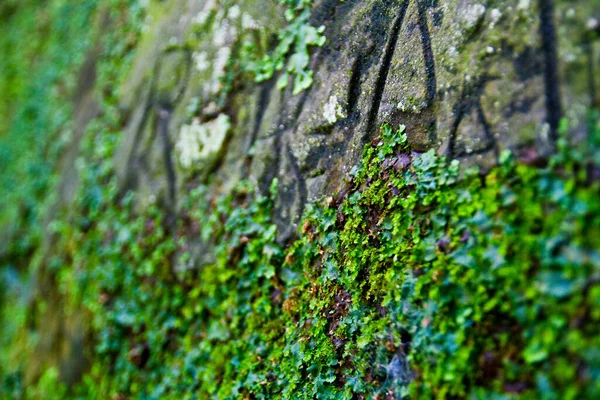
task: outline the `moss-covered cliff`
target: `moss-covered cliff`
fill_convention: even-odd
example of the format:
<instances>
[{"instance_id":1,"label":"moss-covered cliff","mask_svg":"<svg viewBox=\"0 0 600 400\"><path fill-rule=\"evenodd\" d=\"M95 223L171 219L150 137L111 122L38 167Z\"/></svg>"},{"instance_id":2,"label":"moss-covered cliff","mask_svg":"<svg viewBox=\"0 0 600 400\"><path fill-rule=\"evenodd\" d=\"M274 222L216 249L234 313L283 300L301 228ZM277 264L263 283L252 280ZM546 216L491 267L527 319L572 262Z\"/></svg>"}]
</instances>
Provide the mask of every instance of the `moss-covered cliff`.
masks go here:
<instances>
[{"instance_id":1,"label":"moss-covered cliff","mask_svg":"<svg viewBox=\"0 0 600 400\"><path fill-rule=\"evenodd\" d=\"M600 281L599 124L595 76L600 3L595 1L461 0L352 1L174 0L8 1L0 4L0 189L0 324L0 398L8 398L549 398L597 398L600 394Z\"/></svg>"}]
</instances>

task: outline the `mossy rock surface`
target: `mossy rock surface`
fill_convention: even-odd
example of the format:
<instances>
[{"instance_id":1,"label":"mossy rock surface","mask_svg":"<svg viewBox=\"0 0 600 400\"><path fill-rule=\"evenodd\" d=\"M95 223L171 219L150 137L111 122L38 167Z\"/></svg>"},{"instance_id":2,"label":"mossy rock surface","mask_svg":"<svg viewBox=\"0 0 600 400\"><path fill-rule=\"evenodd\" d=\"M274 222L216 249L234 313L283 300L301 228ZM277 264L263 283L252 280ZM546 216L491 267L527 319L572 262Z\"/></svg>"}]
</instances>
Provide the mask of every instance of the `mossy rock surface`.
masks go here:
<instances>
[{"instance_id":1,"label":"mossy rock surface","mask_svg":"<svg viewBox=\"0 0 600 400\"><path fill-rule=\"evenodd\" d=\"M400 0L281 0L198 0L5 1L0 9L0 186L0 324L0 398L596 398L600 395L599 286L598 131L598 54L600 2L579 0Z\"/></svg>"}]
</instances>

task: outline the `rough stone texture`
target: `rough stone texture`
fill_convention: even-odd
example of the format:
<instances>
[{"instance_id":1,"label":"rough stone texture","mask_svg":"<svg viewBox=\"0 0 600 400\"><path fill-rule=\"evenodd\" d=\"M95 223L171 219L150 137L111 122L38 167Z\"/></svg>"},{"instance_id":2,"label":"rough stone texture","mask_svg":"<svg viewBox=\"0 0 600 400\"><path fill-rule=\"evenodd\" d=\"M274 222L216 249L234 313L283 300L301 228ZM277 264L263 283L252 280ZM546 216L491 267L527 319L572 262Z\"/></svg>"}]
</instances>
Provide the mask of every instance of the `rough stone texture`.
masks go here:
<instances>
[{"instance_id":1,"label":"rough stone texture","mask_svg":"<svg viewBox=\"0 0 600 400\"><path fill-rule=\"evenodd\" d=\"M258 0L238 2L232 7L212 1L179 1L149 26L145 46L152 50L140 51L129 89L134 95L122 100L130 115L118 169L124 187L133 187L145 195L163 198L176 215L177 201L185 194L188 182L206 181L213 174L214 193L228 190L240 178L251 177L265 188L273 177L280 178L281 192L278 208L282 239L292 234L306 201L339 190L344 177L356 161L364 143L374 136L382 122L407 125L413 148L423 150L434 147L444 154L486 167L493 164L501 150L534 146L541 152L550 151L560 115L582 121L596 91L577 82L593 80L593 46L585 40L586 29L594 28L593 15L600 14L600 5L590 1L556 2L553 14L548 11L553 2L520 0L475 2L463 0L346 1L326 0L313 4L313 26L325 25L326 45L313 50L311 62L315 80L311 88L294 97L291 85L282 92L273 86L278 76L262 84L246 83L224 96L218 80L228 57L234 57L240 38L252 31L268 36L285 22L262 11L274 8ZM182 125L191 123L192 117L209 124L222 113L231 119L232 128L211 160L199 160L192 173L179 162L176 147ZM191 52L160 50L182 40L195 28L205 32Z\"/></svg>"},{"instance_id":2,"label":"rough stone texture","mask_svg":"<svg viewBox=\"0 0 600 400\"><path fill-rule=\"evenodd\" d=\"M208 184L211 196L226 192L241 179L249 178L265 190L273 178L279 178L280 192L276 209L280 238L283 243L293 235L307 201L334 193L343 186L344 178L358 160L364 144L375 136L381 123L406 124L412 148L421 152L434 147L438 152L485 168L494 164L501 150L550 152L561 116L567 116L572 121L584 121L589 106L598 103L595 78L598 61L595 51L598 44L588 39L599 24L600 2L592 0L561 1L499 0L476 1L464 0L319 0L312 5L312 25L325 25L327 41L322 48L312 48L310 67L314 72L313 86L298 95L292 95L292 85L281 91L275 86L278 76L260 84L247 81L233 83L232 90L225 91L220 79L230 58L238 56L244 35L257 35L266 46L284 24L283 9L274 7L271 0L236 0L235 6L216 0L174 0L152 12L122 99L125 133L115 161L121 189L135 189L141 206L155 199L168 208L173 222L177 219L178 209L191 187L200 183ZM231 124L225 135L217 135L219 143L210 143L210 157L198 157L191 166L183 164L177 147L183 127L197 122L213 129L224 115ZM82 100L77 110L77 126L85 125L96 106ZM200 265L211 260L209 244L197 242L192 247ZM47 344L51 347L59 333L49 331ZM571 134L576 136L586 129L573 123ZM83 65L89 74L93 63ZM63 190L73 192L66 183ZM176 45L188 42L187 48Z\"/></svg>"}]
</instances>

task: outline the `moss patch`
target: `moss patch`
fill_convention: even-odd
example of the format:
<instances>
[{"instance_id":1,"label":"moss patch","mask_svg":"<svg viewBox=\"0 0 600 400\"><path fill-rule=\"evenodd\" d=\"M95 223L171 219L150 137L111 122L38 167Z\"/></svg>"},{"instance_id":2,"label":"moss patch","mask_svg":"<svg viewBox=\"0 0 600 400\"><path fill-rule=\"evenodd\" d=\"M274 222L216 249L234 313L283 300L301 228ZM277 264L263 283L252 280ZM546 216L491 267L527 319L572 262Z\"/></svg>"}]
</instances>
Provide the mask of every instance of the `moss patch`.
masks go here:
<instances>
[{"instance_id":1,"label":"moss patch","mask_svg":"<svg viewBox=\"0 0 600 400\"><path fill-rule=\"evenodd\" d=\"M362 163L354 169L345 191L309 208L296 241L287 250L277 246L270 216L277 185L274 181L269 195L258 195L250 182L242 183L232 194L214 201L201 187L192 193L175 232L169 231L159 207L153 206L141 212L133 210L133 194L118 198L112 184L91 168L72 220L54 225L62 238L55 271L62 292L73 309L84 306L92 317L95 341L92 370L75 392L94 397L123 396L138 398L343 398L459 397L492 398L594 398L600 389L598 378L600 275L598 183L589 175L598 167L581 154L564 147L544 169L528 166L504 152L499 166L483 177L473 170L458 180L459 165L430 153L411 153L404 131L383 126L380 137L365 147ZM217 257L214 263L196 268L188 253L189 239L199 236L214 243Z\"/></svg>"}]
</instances>

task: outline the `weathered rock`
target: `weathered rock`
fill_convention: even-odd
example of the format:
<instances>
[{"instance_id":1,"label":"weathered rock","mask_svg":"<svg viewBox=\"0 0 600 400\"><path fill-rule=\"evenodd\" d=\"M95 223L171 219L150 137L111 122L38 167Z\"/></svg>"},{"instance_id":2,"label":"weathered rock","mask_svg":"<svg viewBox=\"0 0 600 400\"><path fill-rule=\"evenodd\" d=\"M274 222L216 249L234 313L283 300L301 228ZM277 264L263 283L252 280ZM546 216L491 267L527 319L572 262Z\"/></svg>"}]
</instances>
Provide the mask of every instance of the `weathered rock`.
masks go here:
<instances>
[{"instance_id":1,"label":"weathered rock","mask_svg":"<svg viewBox=\"0 0 600 400\"><path fill-rule=\"evenodd\" d=\"M312 87L294 96L292 84L280 91L276 86L278 74L259 85L243 74L228 82L228 66L241 57L244 39L252 38L269 49L278 30L284 27L283 11L265 0L240 0L232 4L211 0L179 0L157 7L147 28L122 97L125 131L114 165L122 190L135 189L141 206L157 200L168 208L173 223L192 183L206 184L211 197L228 191L241 179L251 179L265 192L273 178L279 178L280 189L276 209L281 241L293 237L307 201L334 193L343 186L345 177L358 160L365 143L377 135L381 123L406 124L410 143L417 152L434 148L441 154L485 167L493 165L501 151L537 148L542 155L553 150L561 117L569 117L573 136L585 134L585 127L577 125L598 100L596 79L599 2L588 1L517 0L495 1L442 0L360 1L319 0L313 4L311 24L325 27L326 42L322 48L311 48L310 68L314 73ZM83 91L77 114L77 136L97 107ZM193 253L199 267L214 260L211 244L196 241ZM63 205L68 205L74 178L65 178ZM47 336L50 348L59 334L50 329ZM85 63L82 74L94 75L92 63ZM75 335L74 344L84 340Z\"/></svg>"},{"instance_id":2,"label":"weathered rock","mask_svg":"<svg viewBox=\"0 0 600 400\"><path fill-rule=\"evenodd\" d=\"M326 45L313 51L310 67L314 72L313 86L296 96L289 87L282 92L273 86L277 77L252 90L253 83L224 95L218 82L226 58L237 57L238 40L255 27L265 36L274 30L254 7L265 8L260 2L239 2L231 7L211 2L194 2L175 8L163 19L178 22L170 25L155 21L150 30L153 49L180 43L189 30L200 29L205 33L193 49L191 77L182 85L180 71L189 60L158 51L140 53L135 74L150 76L152 65L161 65L160 89L162 97L174 98L181 94L181 101L170 105L175 116L169 124L168 141L131 138L149 129L149 118L137 129L130 129L124 142L135 149L139 160L156 159L136 167L121 167L120 174L137 174L133 180L146 183L154 195L166 195L169 185L168 162L178 165L189 162L181 152L169 152L176 160L160 162L160 146L177 146L195 117L209 128L216 118L230 118L232 125L231 137L222 141L217 160L194 159L192 168L206 180L211 173L217 174L213 182L215 193L244 177L253 177L264 189L272 178L279 177L282 188L279 204L282 232L293 232L296 228L286 226L299 218L306 200L338 190L344 177L358 157L365 142L376 134L381 123L406 124L412 146L421 151L434 147L441 153L484 166L493 165L500 151L534 144L550 152L560 116L582 121L595 89L577 83L593 79L593 61L589 72L585 69L595 44L585 40L586 18L600 11L590 2L508 1L500 3L445 0L388 2L323 1L313 5L313 25L325 25ZM196 98L199 105L203 115L185 115L183 110ZM190 175L182 171L176 174L178 190ZM132 114L130 125L139 125L140 108ZM149 80L139 81L138 86L151 85ZM139 97L127 100L140 105ZM160 28L161 35L151 33ZM139 136L157 135L150 132Z\"/></svg>"}]
</instances>

